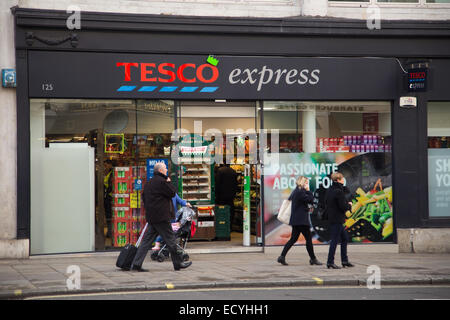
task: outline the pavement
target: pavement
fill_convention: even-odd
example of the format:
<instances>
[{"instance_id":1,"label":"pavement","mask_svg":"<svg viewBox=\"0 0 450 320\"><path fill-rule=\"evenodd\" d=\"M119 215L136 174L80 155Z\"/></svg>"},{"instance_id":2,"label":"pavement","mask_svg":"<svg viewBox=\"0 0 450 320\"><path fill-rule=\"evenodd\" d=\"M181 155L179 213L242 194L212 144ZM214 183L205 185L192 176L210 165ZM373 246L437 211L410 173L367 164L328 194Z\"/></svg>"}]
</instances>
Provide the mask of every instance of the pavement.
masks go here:
<instances>
[{"instance_id":1,"label":"pavement","mask_svg":"<svg viewBox=\"0 0 450 320\"><path fill-rule=\"evenodd\" d=\"M355 267L336 270L326 268L326 261L328 246L319 244L314 247L317 258L325 264L321 266L310 266L305 246L296 246L291 249L286 258L289 266L283 266L276 261L282 247L246 247L220 249L218 253L213 250L187 250L193 263L191 267L174 272L171 261L158 262L152 261L149 253L143 265L150 272L123 271L114 266L119 252L107 252L32 256L27 259L10 259L0 260L0 299L21 299L29 297L48 295L146 290L161 290L215 288L308 286L364 286L373 282L374 273L367 268L374 265L379 267L381 285L450 285L450 254L430 254L398 253L398 246L394 244L357 244L348 246L348 256ZM73 289L77 283L72 281L74 274L69 273L68 266L78 266L80 271L79 289ZM336 264L340 265L340 252L339 247L336 253Z\"/></svg>"}]
</instances>

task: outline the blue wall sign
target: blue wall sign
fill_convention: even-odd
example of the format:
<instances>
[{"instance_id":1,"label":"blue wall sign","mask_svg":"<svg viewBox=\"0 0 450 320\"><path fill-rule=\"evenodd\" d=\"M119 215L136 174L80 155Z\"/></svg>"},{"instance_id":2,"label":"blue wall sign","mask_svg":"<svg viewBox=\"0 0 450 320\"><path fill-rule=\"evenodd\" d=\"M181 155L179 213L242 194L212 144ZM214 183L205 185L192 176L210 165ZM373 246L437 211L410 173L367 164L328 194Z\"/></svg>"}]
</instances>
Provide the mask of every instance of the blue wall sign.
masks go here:
<instances>
[{"instance_id":1,"label":"blue wall sign","mask_svg":"<svg viewBox=\"0 0 450 320\"><path fill-rule=\"evenodd\" d=\"M2 69L2 73L1 71L2 77L2 86L6 88L15 88L16 86L16 73L15 69Z\"/></svg>"},{"instance_id":2,"label":"blue wall sign","mask_svg":"<svg viewBox=\"0 0 450 320\"><path fill-rule=\"evenodd\" d=\"M161 162L165 163L167 168L168 168L168 159L160 159L148 158L147 161L147 181L151 178L153 177L154 171L154 167L156 164L157 163Z\"/></svg>"}]
</instances>

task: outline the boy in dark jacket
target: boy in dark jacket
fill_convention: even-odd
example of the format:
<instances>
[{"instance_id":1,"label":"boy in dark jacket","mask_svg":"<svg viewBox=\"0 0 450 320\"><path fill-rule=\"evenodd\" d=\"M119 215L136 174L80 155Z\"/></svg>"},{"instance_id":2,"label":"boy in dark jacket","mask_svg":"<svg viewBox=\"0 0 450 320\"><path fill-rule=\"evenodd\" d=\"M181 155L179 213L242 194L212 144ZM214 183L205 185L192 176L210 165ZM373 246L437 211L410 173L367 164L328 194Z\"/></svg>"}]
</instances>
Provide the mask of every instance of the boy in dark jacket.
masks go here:
<instances>
[{"instance_id":1,"label":"boy in dark jacket","mask_svg":"<svg viewBox=\"0 0 450 320\"><path fill-rule=\"evenodd\" d=\"M330 225L330 230L331 238L327 263L327 268L340 269L334 262L334 258L337 245L341 240L341 259L343 267L354 267L348 260L347 249L348 238L343 225L346 219L345 212L351 210L351 202L348 202L345 195L344 185L345 181L344 176L338 172L334 172L331 176L333 183L327 193L326 199L326 203L328 218Z\"/></svg>"}]
</instances>

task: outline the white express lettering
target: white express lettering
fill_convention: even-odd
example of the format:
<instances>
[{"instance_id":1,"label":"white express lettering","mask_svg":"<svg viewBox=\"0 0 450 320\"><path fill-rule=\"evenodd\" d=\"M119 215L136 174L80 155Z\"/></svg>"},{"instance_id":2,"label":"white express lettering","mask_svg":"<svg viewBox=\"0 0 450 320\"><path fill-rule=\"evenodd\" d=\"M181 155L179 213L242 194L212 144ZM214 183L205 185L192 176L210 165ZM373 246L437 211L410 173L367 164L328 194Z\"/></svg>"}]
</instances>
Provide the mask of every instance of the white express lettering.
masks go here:
<instances>
[{"instance_id":1,"label":"white express lettering","mask_svg":"<svg viewBox=\"0 0 450 320\"><path fill-rule=\"evenodd\" d=\"M300 78L302 78L298 80L298 83L303 85L304 84L308 82L308 78L309 70L305 69L300 72Z\"/></svg>"},{"instance_id":2,"label":"white express lettering","mask_svg":"<svg viewBox=\"0 0 450 320\"><path fill-rule=\"evenodd\" d=\"M314 85L318 84L320 80L319 76L320 74L320 69L314 69L311 71L308 69L304 69L300 70L294 69L289 70L285 69L278 69L274 70L267 67L268 66L263 66L260 70L256 68L252 70L248 69L242 70L238 68L232 70L229 75L228 79L230 84L244 84L248 83L252 85L257 83L257 91L261 91L264 86L272 82L278 85L284 78L284 82L288 85L298 84L303 85L307 84Z\"/></svg>"},{"instance_id":3,"label":"white express lettering","mask_svg":"<svg viewBox=\"0 0 450 320\"><path fill-rule=\"evenodd\" d=\"M316 81L309 80L309 83L312 85L314 85L318 83L319 82L319 78L320 70L318 69L316 69L311 72L311 78L312 78Z\"/></svg>"},{"instance_id":4,"label":"white express lettering","mask_svg":"<svg viewBox=\"0 0 450 320\"><path fill-rule=\"evenodd\" d=\"M258 72L258 69L253 69L251 72L249 69L245 69L244 72L246 75L247 73L247 78L245 80L241 80L241 83L244 84L248 81L251 83L249 84L253 84L258 80L254 79L253 80L252 74Z\"/></svg>"},{"instance_id":5,"label":"white express lettering","mask_svg":"<svg viewBox=\"0 0 450 320\"><path fill-rule=\"evenodd\" d=\"M296 77L296 76L298 72L296 69L293 69L289 71L286 76L286 83L289 84L293 84L297 81L295 80L290 80L295 77Z\"/></svg>"},{"instance_id":6,"label":"white express lettering","mask_svg":"<svg viewBox=\"0 0 450 320\"><path fill-rule=\"evenodd\" d=\"M239 76L241 74L241 70L239 69L236 69L232 70L232 71L229 76L229 81L231 84L235 84L239 82L239 78L238 80L234 80L234 78Z\"/></svg>"}]
</instances>

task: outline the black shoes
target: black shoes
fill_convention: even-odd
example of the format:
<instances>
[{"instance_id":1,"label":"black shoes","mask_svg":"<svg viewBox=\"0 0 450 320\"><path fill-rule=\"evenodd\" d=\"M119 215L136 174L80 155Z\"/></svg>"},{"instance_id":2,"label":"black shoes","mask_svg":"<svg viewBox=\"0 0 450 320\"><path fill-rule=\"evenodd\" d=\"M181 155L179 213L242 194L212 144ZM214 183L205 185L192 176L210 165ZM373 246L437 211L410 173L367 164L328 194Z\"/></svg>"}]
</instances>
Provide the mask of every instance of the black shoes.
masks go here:
<instances>
[{"instance_id":1,"label":"black shoes","mask_svg":"<svg viewBox=\"0 0 450 320\"><path fill-rule=\"evenodd\" d=\"M277 262L283 265L288 265L288 264L285 259L285 256L279 256L277 260ZM322 263L315 258L316 259L310 259L309 263L311 264L309 265L322 265Z\"/></svg>"},{"instance_id":2,"label":"black shoes","mask_svg":"<svg viewBox=\"0 0 450 320\"><path fill-rule=\"evenodd\" d=\"M344 268L347 267L354 267L354 265L349 262L343 262L342 265Z\"/></svg>"},{"instance_id":3,"label":"black shoes","mask_svg":"<svg viewBox=\"0 0 450 320\"><path fill-rule=\"evenodd\" d=\"M132 266L131 270L134 270L140 272L147 272L150 270L146 269L145 269L140 266Z\"/></svg>"},{"instance_id":4,"label":"black shoes","mask_svg":"<svg viewBox=\"0 0 450 320\"><path fill-rule=\"evenodd\" d=\"M192 265L192 262L190 261L186 261L188 262L181 262L180 264L176 265L174 265L174 267L175 271L179 271L181 269L187 268Z\"/></svg>"},{"instance_id":5,"label":"black shoes","mask_svg":"<svg viewBox=\"0 0 450 320\"><path fill-rule=\"evenodd\" d=\"M323 264L316 259L318 258L313 258L315 259L310 259L310 265L321 265Z\"/></svg>"},{"instance_id":6,"label":"black shoes","mask_svg":"<svg viewBox=\"0 0 450 320\"><path fill-rule=\"evenodd\" d=\"M333 263L331 264L327 263L327 267L328 269L330 268L335 269L339 269L342 268L338 266ZM342 264L343 268L348 267L354 267L354 265L349 262L343 262Z\"/></svg>"},{"instance_id":7,"label":"black shoes","mask_svg":"<svg viewBox=\"0 0 450 320\"><path fill-rule=\"evenodd\" d=\"M285 260L285 257L283 256L279 256L277 260L277 262L282 264L283 265L288 265Z\"/></svg>"}]
</instances>

